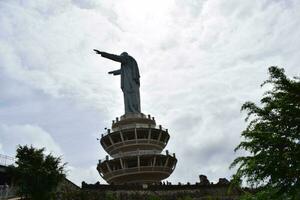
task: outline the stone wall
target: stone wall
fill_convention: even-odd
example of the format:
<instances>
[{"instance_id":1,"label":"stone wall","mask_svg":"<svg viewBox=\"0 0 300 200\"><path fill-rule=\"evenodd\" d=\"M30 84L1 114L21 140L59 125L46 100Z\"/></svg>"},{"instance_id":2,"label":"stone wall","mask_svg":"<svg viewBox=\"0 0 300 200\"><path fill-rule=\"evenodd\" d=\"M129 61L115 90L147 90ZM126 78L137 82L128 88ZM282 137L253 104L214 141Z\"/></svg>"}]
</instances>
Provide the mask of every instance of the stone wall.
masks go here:
<instances>
[{"instance_id":1,"label":"stone wall","mask_svg":"<svg viewBox=\"0 0 300 200\"><path fill-rule=\"evenodd\" d=\"M214 184L209 183L204 185L199 183L194 184L176 185L167 184L155 185L150 185L146 187L141 185L109 185L97 183L95 184L87 184L83 182L82 189L80 193L81 199L98 200L112 199L119 200L161 200L237 200L243 193L242 189L231 186L229 182L222 182L222 179L220 183Z\"/></svg>"}]
</instances>

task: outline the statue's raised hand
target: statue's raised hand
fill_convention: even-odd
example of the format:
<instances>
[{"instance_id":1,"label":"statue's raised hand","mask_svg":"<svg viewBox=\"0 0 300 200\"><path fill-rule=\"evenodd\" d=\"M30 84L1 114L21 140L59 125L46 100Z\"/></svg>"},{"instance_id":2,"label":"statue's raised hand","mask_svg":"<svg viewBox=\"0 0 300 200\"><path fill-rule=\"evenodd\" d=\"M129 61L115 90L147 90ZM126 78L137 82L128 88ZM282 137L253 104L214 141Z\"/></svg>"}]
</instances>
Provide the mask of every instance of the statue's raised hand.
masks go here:
<instances>
[{"instance_id":1,"label":"statue's raised hand","mask_svg":"<svg viewBox=\"0 0 300 200\"><path fill-rule=\"evenodd\" d=\"M103 52L96 49L93 49L96 53L101 55Z\"/></svg>"}]
</instances>

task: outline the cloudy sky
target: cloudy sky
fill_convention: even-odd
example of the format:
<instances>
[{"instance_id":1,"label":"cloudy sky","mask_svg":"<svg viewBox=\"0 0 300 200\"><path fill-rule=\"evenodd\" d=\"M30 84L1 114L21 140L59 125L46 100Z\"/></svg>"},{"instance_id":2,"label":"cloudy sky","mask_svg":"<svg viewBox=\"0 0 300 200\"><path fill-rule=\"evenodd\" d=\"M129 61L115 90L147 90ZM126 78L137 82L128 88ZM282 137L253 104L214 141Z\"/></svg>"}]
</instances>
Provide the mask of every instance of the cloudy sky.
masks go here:
<instances>
[{"instance_id":1,"label":"cloudy sky","mask_svg":"<svg viewBox=\"0 0 300 200\"><path fill-rule=\"evenodd\" d=\"M178 165L168 180L174 182L197 182L199 174L206 174L211 181L216 181L221 177L229 178L234 171L227 168L237 155L233 150L241 139L240 134L246 125L244 121L245 113L240 112L241 105L248 100L257 102L263 93L260 84L268 77L267 68L273 65L284 67L289 76L299 75L300 52L300 1L292 0L172 0L157 1L125 0L40 0L0 0L0 154L14 156L17 144L32 144L37 147L46 147L48 152L62 156L64 162L68 162L68 178L78 184L84 181L91 183L98 181L104 183L96 171L97 161L106 155L96 139L111 124L111 120L123 114L123 101L118 77L109 76L107 72L120 66L93 53L94 48L117 54L126 51L136 59L139 65L141 76L141 100L143 113L155 116L158 123L169 129L171 137L167 149L177 154Z\"/></svg>"}]
</instances>

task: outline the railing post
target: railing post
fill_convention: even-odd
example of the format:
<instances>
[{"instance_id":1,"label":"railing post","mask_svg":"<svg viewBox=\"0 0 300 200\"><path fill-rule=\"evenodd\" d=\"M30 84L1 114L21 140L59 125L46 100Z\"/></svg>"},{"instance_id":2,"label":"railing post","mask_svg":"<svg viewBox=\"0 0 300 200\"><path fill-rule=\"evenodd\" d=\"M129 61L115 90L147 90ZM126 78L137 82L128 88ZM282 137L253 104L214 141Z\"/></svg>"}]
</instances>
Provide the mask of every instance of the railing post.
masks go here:
<instances>
[{"instance_id":1,"label":"railing post","mask_svg":"<svg viewBox=\"0 0 300 200\"><path fill-rule=\"evenodd\" d=\"M137 159L138 169L140 172L140 156L138 154Z\"/></svg>"},{"instance_id":2,"label":"railing post","mask_svg":"<svg viewBox=\"0 0 300 200\"><path fill-rule=\"evenodd\" d=\"M138 140L137 135L137 129L135 127L134 131L136 143L137 143L137 138Z\"/></svg>"}]
</instances>

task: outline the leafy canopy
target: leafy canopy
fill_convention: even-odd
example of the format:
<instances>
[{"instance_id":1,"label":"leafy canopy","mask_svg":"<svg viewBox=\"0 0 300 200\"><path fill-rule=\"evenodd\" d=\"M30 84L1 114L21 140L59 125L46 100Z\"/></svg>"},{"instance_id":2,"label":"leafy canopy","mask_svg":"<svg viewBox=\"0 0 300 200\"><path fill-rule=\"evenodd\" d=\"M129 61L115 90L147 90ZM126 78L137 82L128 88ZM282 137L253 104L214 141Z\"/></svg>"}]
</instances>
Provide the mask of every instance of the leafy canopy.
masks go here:
<instances>
[{"instance_id":1,"label":"leafy canopy","mask_svg":"<svg viewBox=\"0 0 300 200\"><path fill-rule=\"evenodd\" d=\"M248 115L246 119L249 122L247 128L242 133L244 140L236 147L235 151L243 149L251 153L249 156L242 156L235 159L230 167L238 166L236 177L242 178L243 177L252 185L260 188L262 192L258 192L257 196L265 194L263 198L278 199L294 199L299 198L300 188L300 95L300 81L299 77L289 78L284 74L284 69L276 67L270 67L269 70L270 77L261 86L269 84L273 87L266 92L261 100L261 105L257 105L252 102L248 102L244 103L241 109L247 111Z\"/></svg>"},{"instance_id":2,"label":"leafy canopy","mask_svg":"<svg viewBox=\"0 0 300 200\"><path fill-rule=\"evenodd\" d=\"M40 149L36 149L30 145L30 147L26 146L18 146L17 151L16 157L17 159L16 163L17 167L12 167L12 170L15 181L19 188L19 194L26 197L34 200L37 199L42 200L51 199L51 196L56 189L58 184L65 178L65 174L64 169L65 164L61 164L61 157L55 157L50 154L48 155L44 155L44 148Z\"/></svg>"}]
</instances>

